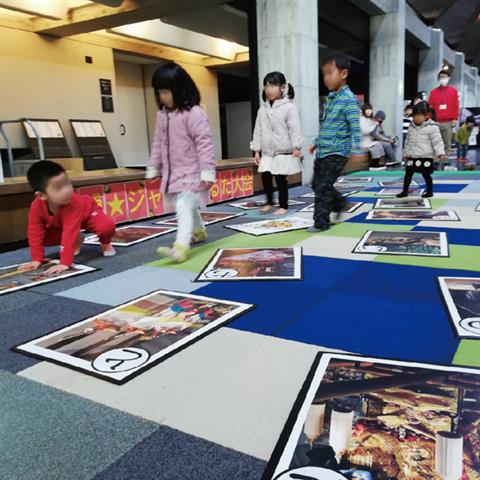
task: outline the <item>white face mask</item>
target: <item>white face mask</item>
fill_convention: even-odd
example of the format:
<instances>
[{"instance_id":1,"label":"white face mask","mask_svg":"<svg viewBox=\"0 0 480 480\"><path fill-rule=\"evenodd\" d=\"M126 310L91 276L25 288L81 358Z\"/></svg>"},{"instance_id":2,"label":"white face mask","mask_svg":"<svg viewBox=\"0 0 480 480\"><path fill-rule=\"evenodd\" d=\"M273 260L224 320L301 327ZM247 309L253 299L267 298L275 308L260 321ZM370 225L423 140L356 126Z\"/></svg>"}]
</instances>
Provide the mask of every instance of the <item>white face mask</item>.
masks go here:
<instances>
[{"instance_id":1,"label":"white face mask","mask_svg":"<svg viewBox=\"0 0 480 480\"><path fill-rule=\"evenodd\" d=\"M439 82L440 85L443 86L447 86L449 82L449 78L444 76L442 77L440 77Z\"/></svg>"}]
</instances>

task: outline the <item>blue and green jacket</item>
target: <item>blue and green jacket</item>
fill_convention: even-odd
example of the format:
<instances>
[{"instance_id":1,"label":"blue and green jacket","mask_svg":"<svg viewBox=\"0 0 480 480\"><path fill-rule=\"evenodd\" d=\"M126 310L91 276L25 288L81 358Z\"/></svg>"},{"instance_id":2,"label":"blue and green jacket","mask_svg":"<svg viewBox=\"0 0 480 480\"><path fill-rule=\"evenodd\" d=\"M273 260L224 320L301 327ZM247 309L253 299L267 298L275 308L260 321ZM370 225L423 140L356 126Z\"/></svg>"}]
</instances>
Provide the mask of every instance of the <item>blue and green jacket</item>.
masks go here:
<instances>
[{"instance_id":1,"label":"blue and green jacket","mask_svg":"<svg viewBox=\"0 0 480 480\"><path fill-rule=\"evenodd\" d=\"M352 142L356 149L360 149L361 135L359 119L359 103L347 84L339 90L329 93L324 106L324 111L319 134L314 142L316 149L316 158L322 158L331 155L340 155L345 157L349 157L352 150Z\"/></svg>"}]
</instances>

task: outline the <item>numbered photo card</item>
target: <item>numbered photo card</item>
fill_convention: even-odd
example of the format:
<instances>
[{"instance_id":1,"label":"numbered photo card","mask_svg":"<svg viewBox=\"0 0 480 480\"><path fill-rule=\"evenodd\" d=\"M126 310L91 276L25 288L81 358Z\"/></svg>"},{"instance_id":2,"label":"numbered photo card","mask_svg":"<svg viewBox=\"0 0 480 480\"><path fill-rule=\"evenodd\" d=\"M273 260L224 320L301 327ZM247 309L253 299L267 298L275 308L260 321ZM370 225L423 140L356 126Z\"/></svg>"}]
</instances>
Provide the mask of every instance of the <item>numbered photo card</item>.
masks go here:
<instances>
[{"instance_id":1,"label":"numbered photo card","mask_svg":"<svg viewBox=\"0 0 480 480\"><path fill-rule=\"evenodd\" d=\"M446 232L413 231L367 231L354 249L353 253L383 254L398 255L424 256L449 257L447 237Z\"/></svg>"},{"instance_id":2,"label":"numbered photo card","mask_svg":"<svg viewBox=\"0 0 480 480\"><path fill-rule=\"evenodd\" d=\"M350 176L352 177L347 176L345 177L340 177L337 179L337 183L369 183L373 181L373 177L368 177Z\"/></svg>"},{"instance_id":3,"label":"numbered photo card","mask_svg":"<svg viewBox=\"0 0 480 480\"><path fill-rule=\"evenodd\" d=\"M389 198L383 198L377 200L374 206L374 209L404 209L402 210L411 209L431 209L431 204L429 200L423 198L415 199L407 198L403 199Z\"/></svg>"},{"instance_id":4,"label":"numbered photo card","mask_svg":"<svg viewBox=\"0 0 480 480\"><path fill-rule=\"evenodd\" d=\"M199 213L205 226L235 218L244 215L244 213L218 212L203 211ZM177 217L171 218L154 222L155 224L164 225L177 226Z\"/></svg>"},{"instance_id":5,"label":"numbered photo card","mask_svg":"<svg viewBox=\"0 0 480 480\"><path fill-rule=\"evenodd\" d=\"M219 249L200 273L195 281L216 281L249 280L298 280L302 278L302 251L301 247L288 247L286 248L277 247L273 248L237 248Z\"/></svg>"},{"instance_id":6,"label":"numbered photo card","mask_svg":"<svg viewBox=\"0 0 480 480\"><path fill-rule=\"evenodd\" d=\"M246 210L250 210L262 208L262 207L266 206L266 202L262 200L263 201L255 201L251 200L249 201L244 201L229 203L229 207L230 206ZM288 199L288 206L304 205L306 202L296 200ZM275 206L278 206L278 202L275 202Z\"/></svg>"},{"instance_id":7,"label":"numbered photo card","mask_svg":"<svg viewBox=\"0 0 480 480\"><path fill-rule=\"evenodd\" d=\"M68 270L59 274L53 275L46 275L46 271L60 262L57 260L48 260L35 270L20 270L25 264L18 264L4 267L0 267L0 295L6 294L25 289L79 275L97 270L97 268L78 264L72 264Z\"/></svg>"},{"instance_id":8,"label":"numbered photo card","mask_svg":"<svg viewBox=\"0 0 480 480\"><path fill-rule=\"evenodd\" d=\"M383 196L394 197L398 194L400 194L403 190L403 188L384 188L380 190L381 191L375 193L375 196ZM421 196L425 191L425 189L417 187L410 187L407 195L416 197L417 196Z\"/></svg>"},{"instance_id":9,"label":"numbered photo card","mask_svg":"<svg viewBox=\"0 0 480 480\"><path fill-rule=\"evenodd\" d=\"M379 181L378 184L380 187L391 188L402 188L403 190L403 179L399 180L389 181ZM410 184L412 186L418 186L419 184L414 180L412 180Z\"/></svg>"},{"instance_id":10,"label":"numbered photo card","mask_svg":"<svg viewBox=\"0 0 480 480\"><path fill-rule=\"evenodd\" d=\"M117 228L111 242L112 245L122 247L127 247L139 243L164 235L174 232L177 229L175 228L148 226L127 226L123 227ZM100 245L98 237L95 234L85 237L84 244Z\"/></svg>"},{"instance_id":11,"label":"numbered photo card","mask_svg":"<svg viewBox=\"0 0 480 480\"><path fill-rule=\"evenodd\" d=\"M344 213L352 213L358 209L362 204L363 206L363 202L347 202L347 204L344 210L341 211ZM299 212L314 212L314 203L311 203L311 204L299 210Z\"/></svg>"},{"instance_id":12,"label":"numbered photo card","mask_svg":"<svg viewBox=\"0 0 480 480\"><path fill-rule=\"evenodd\" d=\"M406 221L404 220L421 221L460 221L460 219L456 213L456 212L447 210L427 211L403 210L370 210L366 218L368 220L399 220Z\"/></svg>"},{"instance_id":13,"label":"numbered photo card","mask_svg":"<svg viewBox=\"0 0 480 480\"><path fill-rule=\"evenodd\" d=\"M305 372L305 382L295 402L261 480L374 480L401 479L424 480L457 479L472 480L478 478L480 464L479 421L480 401L480 370L391 360L343 354L324 353L317 356L309 372Z\"/></svg>"},{"instance_id":14,"label":"numbered photo card","mask_svg":"<svg viewBox=\"0 0 480 480\"><path fill-rule=\"evenodd\" d=\"M302 229L305 229L313 225L313 220L304 217L296 216L288 217L280 219L265 220L235 225L226 225L225 228L256 236L278 233Z\"/></svg>"},{"instance_id":15,"label":"numbered photo card","mask_svg":"<svg viewBox=\"0 0 480 480\"><path fill-rule=\"evenodd\" d=\"M480 277L438 277L438 282L443 299L448 311L455 335L461 338L480 339Z\"/></svg>"},{"instance_id":16,"label":"numbered photo card","mask_svg":"<svg viewBox=\"0 0 480 480\"><path fill-rule=\"evenodd\" d=\"M124 383L220 327L253 307L254 305L164 290L158 290L142 297L61 329L12 348L12 350L62 365L116 384Z\"/></svg>"}]
</instances>

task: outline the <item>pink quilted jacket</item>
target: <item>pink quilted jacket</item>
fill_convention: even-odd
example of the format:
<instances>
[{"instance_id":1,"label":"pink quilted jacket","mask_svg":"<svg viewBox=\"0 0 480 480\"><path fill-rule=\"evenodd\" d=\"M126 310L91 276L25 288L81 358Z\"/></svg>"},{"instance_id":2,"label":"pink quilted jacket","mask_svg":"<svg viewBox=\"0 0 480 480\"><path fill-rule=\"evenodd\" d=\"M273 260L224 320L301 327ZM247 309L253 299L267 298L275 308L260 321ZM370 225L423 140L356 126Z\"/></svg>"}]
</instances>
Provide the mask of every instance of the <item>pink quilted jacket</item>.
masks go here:
<instances>
[{"instance_id":1,"label":"pink quilted jacket","mask_svg":"<svg viewBox=\"0 0 480 480\"><path fill-rule=\"evenodd\" d=\"M185 191L202 191L206 189L201 182L215 182L215 175L216 171L213 142L206 114L200 106L195 106L190 110L177 110L169 113L166 109L160 110L157 114L154 138L152 145L150 163L157 175L162 174L162 180L161 191L168 193L179 193ZM155 176L150 173L148 176Z\"/></svg>"}]
</instances>

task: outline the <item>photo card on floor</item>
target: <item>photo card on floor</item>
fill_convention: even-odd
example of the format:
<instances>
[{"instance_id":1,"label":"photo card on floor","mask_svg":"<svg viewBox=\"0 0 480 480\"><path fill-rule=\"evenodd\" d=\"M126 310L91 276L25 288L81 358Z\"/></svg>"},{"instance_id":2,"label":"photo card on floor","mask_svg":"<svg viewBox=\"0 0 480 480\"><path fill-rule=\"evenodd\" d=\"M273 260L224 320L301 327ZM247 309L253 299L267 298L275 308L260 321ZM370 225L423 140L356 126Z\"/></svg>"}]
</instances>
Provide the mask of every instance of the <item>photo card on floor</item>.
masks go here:
<instances>
[{"instance_id":1,"label":"photo card on floor","mask_svg":"<svg viewBox=\"0 0 480 480\"><path fill-rule=\"evenodd\" d=\"M394 197L399 194L403 191L403 188L384 188L374 194L377 196ZM417 197L422 195L425 191L425 189L418 187L411 187L410 189L409 187L408 195L411 197Z\"/></svg>"},{"instance_id":2,"label":"photo card on floor","mask_svg":"<svg viewBox=\"0 0 480 480\"><path fill-rule=\"evenodd\" d=\"M382 198L377 200L373 208L376 209L404 209L402 210L411 209L431 209L431 204L429 200L425 198L418 198L420 199L412 198L399 199L393 198Z\"/></svg>"},{"instance_id":3,"label":"photo card on floor","mask_svg":"<svg viewBox=\"0 0 480 480\"><path fill-rule=\"evenodd\" d=\"M383 210L370 210L366 218L368 220L393 220L404 221L408 220L417 221L460 221L460 219L455 211L445 210L430 211L402 210Z\"/></svg>"},{"instance_id":4,"label":"photo card on floor","mask_svg":"<svg viewBox=\"0 0 480 480\"><path fill-rule=\"evenodd\" d=\"M225 228L234 230L251 235L258 236L279 233L303 229L305 229L313 225L313 221L314 220L299 216L290 216L281 218L258 221L234 225L226 225Z\"/></svg>"},{"instance_id":5,"label":"photo card on floor","mask_svg":"<svg viewBox=\"0 0 480 480\"><path fill-rule=\"evenodd\" d=\"M448 311L451 322L455 335L460 338L480 340L480 277L438 277L438 282L443 299Z\"/></svg>"},{"instance_id":6,"label":"photo card on floor","mask_svg":"<svg viewBox=\"0 0 480 480\"><path fill-rule=\"evenodd\" d=\"M201 211L200 214L203 222L205 226L228 220L244 215L244 213L221 212L209 211ZM167 225L176 227L178 222L176 217L162 220L153 223L160 225Z\"/></svg>"},{"instance_id":7,"label":"photo card on floor","mask_svg":"<svg viewBox=\"0 0 480 480\"><path fill-rule=\"evenodd\" d=\"M111 242L112 246L127 247L161 236L177 231L176 228L163 227L159 226L129 225L131 226L126 226L117 228ZM95 235L88 235L82 243L92 245L100 245L99 238Z\"/></svg>"},{"instance_id":8,"label":"photo card on floor","mask_svg":"<svg viewBox=\"0 0 480 480\"><path fill-rule=\"evenodd\" d=\"M122 384L202 338L254 307L249 304L165 290L159 290L40 337L13 347L13 351L25 354L48 361L118 384Z\"/></svg>"},{"instance_id":9,"label":"photo card on floor","mask_svg":"<svg viewBox=\"0 0 480 480\"><path fill-rule=\"evenodd\" d=\"M354 249L352 253L399 255L449 257L449 252L447 238L447 234L443 232L417 231L374 231L370 230L365 233Z\"/></svg>"},{"instance_id":10,"label":"photo card on floor","mask_svg":"<svg viewBox=\"0 0 480 480\"><path fill-rule=\"evenodd\" d=\"M0 267L0 295L11 293L15 291L21 290L56 281L98 270L97 268L73 263L69 269L59 274L53 275L44 275L49 268L59 264L59 260L52 260L48 259L46 262L42 263L40 267L34 270L21 271L17 270L22 266L27 264L17 264L4 267Z\"/></svg>"},{"instance_id":11,"label":"photo card on floor","mask_svg":"<svg viewBox=\"0 0 480 480\"><path fill-rule=\"evenodd\" d=\"M250 280L300 280L302 276L302 247L262 247L260 248L230 248L217 250L214 255L197 277L195 281L227 281Z\"/></svg>"},{"instance_id":12,"label":"photo card on floor","mask_svg":"<svg viewBox=\"0 0 480 480\"><path fill-rule=\"evenodd\" d=\"M332 480L425 479L456 478L475 479L478 473L480 453L479 433L480 385L480 369L475 369L408 362L345 354L319 353L305 376L305 381L292 409L261 480Z\"/></svg>"}]
</instances>

